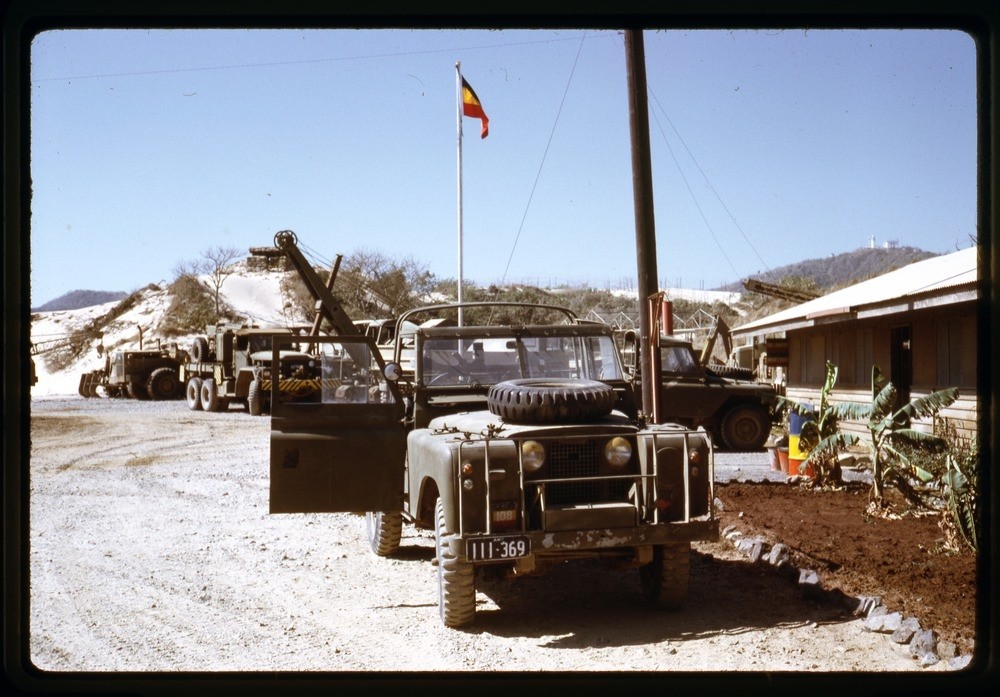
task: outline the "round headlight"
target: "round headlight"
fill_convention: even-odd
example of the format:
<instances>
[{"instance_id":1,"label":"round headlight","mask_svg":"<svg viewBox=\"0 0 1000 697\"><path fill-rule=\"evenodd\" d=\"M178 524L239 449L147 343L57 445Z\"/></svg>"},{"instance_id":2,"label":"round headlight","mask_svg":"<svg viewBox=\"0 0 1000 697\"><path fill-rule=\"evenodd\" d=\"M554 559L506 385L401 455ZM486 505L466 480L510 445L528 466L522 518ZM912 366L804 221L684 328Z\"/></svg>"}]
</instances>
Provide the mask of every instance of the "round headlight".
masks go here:
<instances>
[{"instance_id":1,"label":"round headlight","mask_svg":"<svg viewBox=\"0 0 1000 697\"><path fill-rule=\"evenodd\" d=\"M630 442L621 436L612 438L606 445L604 452L607 462L613 467L621 467L628 463L631 458L632 452L632 447Z\"/></svg>"},{"instance_id":2,"label":"round headlight","mask_svg":"<svg viewBox=\"0 0 1000 697\"><path fill-rule=\"evenodd\" d=\"M524 441L521 446L522 462L525 470L531 472L537 471L543 464L545 459L545 451L543 446L539 443L535 441Z\"/></svg>"}]
</instances>

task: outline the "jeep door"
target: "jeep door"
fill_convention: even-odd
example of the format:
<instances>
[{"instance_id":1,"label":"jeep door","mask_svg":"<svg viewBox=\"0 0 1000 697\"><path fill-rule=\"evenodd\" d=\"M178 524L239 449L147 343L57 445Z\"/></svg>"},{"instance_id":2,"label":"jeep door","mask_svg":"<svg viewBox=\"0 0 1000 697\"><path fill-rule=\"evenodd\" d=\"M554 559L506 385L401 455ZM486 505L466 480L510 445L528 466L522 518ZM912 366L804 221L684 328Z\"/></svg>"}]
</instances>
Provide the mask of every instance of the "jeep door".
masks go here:
<instances>
[{"instance_id":1,"label":"jeep door","mask_svg":"<svg viewBox=\"0 0 1000 697\"><path fill-rule=\"evenodd\" d=\"M693 351L687 345L661 346L661 388L660 406L661 416L667 420L675 420L696 425L711 419L727 397L722 380L711 380L700 366Z\"/></svg>"},{"instance_id":2,"label":"jeep door","mask_svg":"<svg viewBox=\"0 0 1000 697\"><path fill-rule=\"evenodd\" d=\"M291 338L275 337L272 346L270 390L271 425L270 446L270 513L373 511L391 512L403 510L405 435L403 420L403 403L396 384L384 378L382 356L371 338L363 336L323 336L310 339L315 359L303 365L296 376L280 377L279 351L291 348Z\"/></svg>"}]
</instances>

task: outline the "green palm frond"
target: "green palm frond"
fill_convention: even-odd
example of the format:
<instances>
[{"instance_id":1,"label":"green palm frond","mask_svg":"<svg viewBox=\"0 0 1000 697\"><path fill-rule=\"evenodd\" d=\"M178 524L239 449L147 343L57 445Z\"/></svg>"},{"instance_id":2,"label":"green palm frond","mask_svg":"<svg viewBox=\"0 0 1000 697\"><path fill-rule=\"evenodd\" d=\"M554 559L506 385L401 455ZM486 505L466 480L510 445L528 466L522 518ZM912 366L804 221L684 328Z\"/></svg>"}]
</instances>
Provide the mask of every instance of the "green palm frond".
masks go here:
<instances>
[{"instance_id":1,"label":"green palm frond","mask_svg":"<svg viewBox=\"0 0 1000 697\"><path fill-rule=\"evenodd\" d=\"M891 420L897 397L897 391L893 384L889 381L875 396L871 408L871 412L869 418L871 422L876 423L887 419Z\"/></svg>"},{"instance_id":2,"label":"green palm frond","mask_svg":"<svg viewBox=\"0 0 1000 697\"><path fill-rule=\"evenodd\" d=\"M942 452L947 446L947 442L945 439L913 429L907 428L893 430L885 435L885 441L888 443L902 443L918 447L930 452Z\"/></svg>"},{"instance_id":3,"label":"green palm frond","mask_svg":"<svg viewBox=\"0 0 1000 697\"><path fill-rule=\"evenodd\" d=\"M936 391L922 397L914 399L900 409L897 413L910 419L934 416L942 409L947 407L956 401L959 395L959 390L953 387Z\"/></svg>"},{"instance_id":4,"label":"green palm frond","mask_svg":"<svg viewBox=\"0 0 1000 697\"><path fill-rule=\"evenodd\" d=\"M843 450L860 442L860 438L856 434L840 433L835 433L824 438L811 449L805 461L811 464L815 464L831 459L836 458L837 454Z\"/></svg>"},{"instance_id":5,"label":"green palm frond","mask_svg":"<svg viewBox=\"0 0 1000 697\"><path fill-rule=\"evenodd\" d=\"M839 420L845 420L866 421L871 417L872 411L872 404L850 403L840 403L831 406L831 413Z\"/></svg>"}]
</instances>

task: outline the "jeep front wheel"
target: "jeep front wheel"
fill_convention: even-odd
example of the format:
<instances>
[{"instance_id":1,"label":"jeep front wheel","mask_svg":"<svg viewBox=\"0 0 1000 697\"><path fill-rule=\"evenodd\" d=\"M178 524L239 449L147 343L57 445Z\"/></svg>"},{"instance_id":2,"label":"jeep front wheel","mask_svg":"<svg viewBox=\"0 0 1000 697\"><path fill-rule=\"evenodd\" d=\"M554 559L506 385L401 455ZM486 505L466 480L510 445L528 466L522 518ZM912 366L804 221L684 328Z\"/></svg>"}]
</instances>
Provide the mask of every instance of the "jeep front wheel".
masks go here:
<instances>
[{"instance_id":1,"label":"jeep front wheel","mask_svg":"<svg viewBox=\"0 0 1000 697\"><path fill-rule=\"evenodd\" d=\"M447 544L447 538L451 535L447 531L443 504L440 498L436 502L435 544L439 591L439 608L441 619L446 627L458 627L470 624L475 617L475 597L474 566L452 554Z\"/></svg>"},{"instance_id":2,"label":"jeep front wheel","mask_svg":"<svg viewBox=\"0 0 1000 697\"><path fill-rule=\"evenodd\" d=\"M721 435L724 446L733 451L753 451L761 449L770 435L771 421L766 410L762 406L752 405L741 405L733 408L725 415L721 424Z\"/></svg>"},{"instance_id":3,"label":"jeep front wheel","mask_svg":"<svg viewBox=\"0 0 1000 697\"><path fill-rule=\"evenodd\" d=\"M366 530L370 548L376 555L386 557L392 555L399 549L401 538L403 521L402 512L366 512Z\"/></svg>"},{"instance_id":4,"label":"jeep front wheel","mask_svg":"<svg viewBox=\"0 0 1000 697\"><path fill-rule=\"evenodd\" d=\"M654 550L653 560L639 569L642 588L645 597L650 604L659 609L677 610L682 606L688 590L690 575L690 543L676 543L657 546Z\"/></svg>"},{"instance_id":5,"label":"jeep front wheel","mask_svg":"<svg viewBox=\"0 0 1000 697\"><path fill-rule=\"evenodd\" d=\"M598 381L579 379L532 379L528 378L499 382L490 387L487 397L489 412L512 422L529 423L549 423L565 420L584 420L607 415L614 407L616 396L611 386Z\"/></svg>"}]
</instances>

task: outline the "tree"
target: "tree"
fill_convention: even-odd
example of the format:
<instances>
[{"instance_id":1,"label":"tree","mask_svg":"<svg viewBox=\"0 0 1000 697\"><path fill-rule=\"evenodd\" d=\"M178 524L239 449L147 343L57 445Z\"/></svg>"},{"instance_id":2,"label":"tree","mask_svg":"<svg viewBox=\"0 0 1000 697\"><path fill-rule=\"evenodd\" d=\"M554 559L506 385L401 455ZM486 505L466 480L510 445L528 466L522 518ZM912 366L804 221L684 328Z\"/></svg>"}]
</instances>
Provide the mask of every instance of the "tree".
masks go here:
<instances>
[{"instance_id":1,"label":"tree","mask_svg":"<svg viewBox=\"0 0 1000 697\"><path fill-rule=\"evenodd\" d=\"M215 246L202 252L202 258L196 265L196 269L209 277L209 284L214 296L216 313L220 314L221 310L220 294L221 288L225 281L234 271L232 264L241 254L240 250L232 247Z\"/></svg>"}]
</instances>

